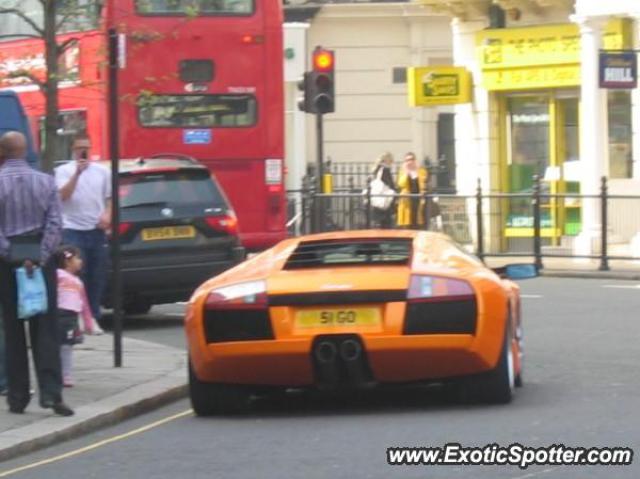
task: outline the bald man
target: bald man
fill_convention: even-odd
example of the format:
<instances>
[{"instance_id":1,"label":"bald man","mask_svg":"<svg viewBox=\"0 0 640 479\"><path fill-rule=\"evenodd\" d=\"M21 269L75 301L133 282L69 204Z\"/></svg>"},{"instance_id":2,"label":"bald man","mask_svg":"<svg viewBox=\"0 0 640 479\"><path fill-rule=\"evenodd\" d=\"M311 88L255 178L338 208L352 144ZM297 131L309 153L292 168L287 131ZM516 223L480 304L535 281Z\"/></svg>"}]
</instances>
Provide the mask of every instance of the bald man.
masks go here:
<instances>
[{"instance_id":1,"label":"bald man","mask_svg":"<svg viewBox=\"0 0 640 479\"><path fill-rule=\"evenodd\" d=\"M16 132L9 132L0 137L0 149L2 156L0 167L0 286L0 304L2 308L6 347L7 402L11 413L22 414L30 401L29 361L23 320L17 317L17 289L15 275L15 267L24 266L29 270L36 266L41 267L45 278L48 296L48 312L29 317L30 342L38 381L41 407L52 409L58 415L69 416L75 413L63 402L60 360L60 348L57 327L56 267L52 255L60 243L62 225L60 199L53 177L32 169L26 162L27 143L23 134Z\"/></svg>"}]
</instances>

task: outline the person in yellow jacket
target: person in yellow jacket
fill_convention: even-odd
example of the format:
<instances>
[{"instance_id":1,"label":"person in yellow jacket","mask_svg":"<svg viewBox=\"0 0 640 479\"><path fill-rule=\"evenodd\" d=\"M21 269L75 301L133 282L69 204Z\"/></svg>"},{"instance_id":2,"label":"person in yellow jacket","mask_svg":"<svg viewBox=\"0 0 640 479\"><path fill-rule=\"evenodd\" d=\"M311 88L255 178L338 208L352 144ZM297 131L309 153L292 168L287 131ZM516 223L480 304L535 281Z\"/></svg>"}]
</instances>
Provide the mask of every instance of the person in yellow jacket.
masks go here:
<instances>
[{"instance_id":1,"label":"person in yellow jacket","mask_svg":"<svg viewBox=\"0 0 640 479\"><path fill-rule=\"evenodd\" d=\"M427 170L423 167L419 167L414 153L410 152L405 155L401 170L399 174L397 183L400 197L398 201L397 212L397 225L404 228L417 229L420 225L424 225L424 198L414 198L402 197L402 195L413 194L418 194L423 195L426 193L428 174Z\"/></svg>"}]
</instances>

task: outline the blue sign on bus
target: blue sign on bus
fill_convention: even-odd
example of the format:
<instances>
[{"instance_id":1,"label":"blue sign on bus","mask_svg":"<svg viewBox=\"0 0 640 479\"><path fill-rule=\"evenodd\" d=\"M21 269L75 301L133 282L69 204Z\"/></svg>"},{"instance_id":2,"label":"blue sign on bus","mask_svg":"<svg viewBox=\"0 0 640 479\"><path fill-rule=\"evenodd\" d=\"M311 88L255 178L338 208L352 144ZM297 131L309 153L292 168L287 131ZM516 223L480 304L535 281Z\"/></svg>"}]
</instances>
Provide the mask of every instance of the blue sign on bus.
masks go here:
<instances>
[{"instance_id":1,"label":"blue sign on bus","mask_svg":"<svg viewBox=\"0 0 640 479\"><path fill-rule=\"evenodd\" d=\"M212 134L211 130L207 129L188 129L183 131L183 144L210 144L212 140Z\"/></svg>"}]
</instances>

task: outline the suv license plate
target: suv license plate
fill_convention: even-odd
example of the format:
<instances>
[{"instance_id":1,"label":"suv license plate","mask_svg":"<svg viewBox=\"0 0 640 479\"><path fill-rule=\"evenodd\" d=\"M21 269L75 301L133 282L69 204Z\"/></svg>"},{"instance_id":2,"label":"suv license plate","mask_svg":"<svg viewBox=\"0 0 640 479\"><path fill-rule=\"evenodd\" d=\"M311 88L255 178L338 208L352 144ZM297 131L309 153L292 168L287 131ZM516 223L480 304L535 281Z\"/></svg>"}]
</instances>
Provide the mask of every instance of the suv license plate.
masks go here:
<instances>
[{"instance_id":1,"label":"suv license plate","mask_svg":"<svg viewBox=\"0 0 640 479\"><path fill-rule=\"evenodd\" d=\"M150 241L172 239L182 239L195 237L196 233L194 226L172 226L170 227L147 228L142 230L141 234L144 241Z\"/></svg>"}]
</instances>

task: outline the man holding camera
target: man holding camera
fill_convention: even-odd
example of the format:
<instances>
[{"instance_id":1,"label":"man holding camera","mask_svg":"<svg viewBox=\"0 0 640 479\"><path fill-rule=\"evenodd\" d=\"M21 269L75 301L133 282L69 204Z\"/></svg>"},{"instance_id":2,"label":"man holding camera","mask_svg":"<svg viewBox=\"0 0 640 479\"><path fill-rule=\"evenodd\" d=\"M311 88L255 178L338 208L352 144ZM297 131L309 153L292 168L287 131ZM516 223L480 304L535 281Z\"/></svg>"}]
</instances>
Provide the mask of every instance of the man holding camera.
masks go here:
<instances>
[{"instance_id":1,"label":"man holding camera","mask_svg":"<svg viewBox=\"0 0 640 479\"><path fill-rule=\"evenodd\" d=\"M56 182L59 189L62 202L63 232L63 243L76 246L81 250L84 263L82 275L93 316L99 320L101 299L106 275L106 263L108 251L107 242L107 232L110 228L111 212L111 173L108 168L96 162L89 161L89 151L91 146L88 136L77 136L73 142L72 147L73 160L57 168L55 172Z\"/></svg>"}]
</instances>

